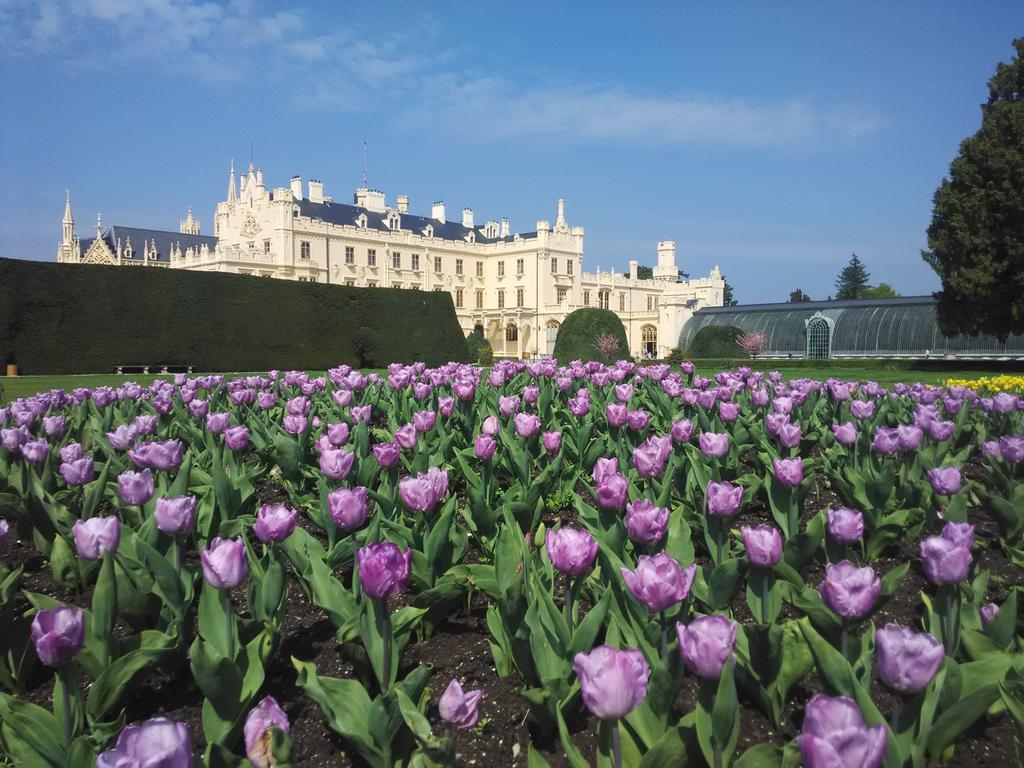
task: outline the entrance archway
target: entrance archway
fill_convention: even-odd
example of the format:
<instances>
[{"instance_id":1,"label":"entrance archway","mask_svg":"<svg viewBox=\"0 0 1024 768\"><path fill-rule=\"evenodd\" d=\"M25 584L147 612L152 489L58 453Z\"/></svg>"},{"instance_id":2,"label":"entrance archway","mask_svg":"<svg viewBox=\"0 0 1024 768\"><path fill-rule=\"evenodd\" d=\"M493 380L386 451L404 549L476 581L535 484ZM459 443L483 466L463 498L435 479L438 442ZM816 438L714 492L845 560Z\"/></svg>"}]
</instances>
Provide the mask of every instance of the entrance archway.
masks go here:
<instances>
[{"instance_id":1,"label":"entrance archway","mask_svg":"<svg viewBox=\"0 0 1024 768\"><path fill-rule=\"evenodd\" d=\"M549 320L546 324L546 354L551 357L553 354L559 328L559 323L555 320Z\"/></svg>"},{"instance_id":2,"label":"entrance archway","mask_svg":"<svg viewBox=\"0 0 1024 768\"><path fill-rule=\"evenodd\" d=\"M831 328L827 319L819 314L808 320L806 326L807 339L806 344L806 357L813 359L829 359L831 351Z\"/></svg>"},{"instance_id":3,"label":"entrance archway","mask_svg":"<svg viewBox=\"0 0 1024 768\"><path fill-rule=\"evenodd\" d=\"M641 350L644 358L653 359L657 356L657 328L652 325L644 325L641 329L642 346Z\"/></svg>"}]
</instances>

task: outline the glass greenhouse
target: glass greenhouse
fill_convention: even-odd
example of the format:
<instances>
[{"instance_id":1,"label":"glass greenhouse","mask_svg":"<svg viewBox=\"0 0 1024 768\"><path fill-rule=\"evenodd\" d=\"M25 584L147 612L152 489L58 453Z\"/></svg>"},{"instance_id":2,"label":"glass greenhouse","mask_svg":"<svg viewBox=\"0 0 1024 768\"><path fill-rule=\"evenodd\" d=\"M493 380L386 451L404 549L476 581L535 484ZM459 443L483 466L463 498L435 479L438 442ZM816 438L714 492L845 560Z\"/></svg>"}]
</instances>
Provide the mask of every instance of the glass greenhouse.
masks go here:
<instances>
[{"instance_id":1,"label":"glass greenhouse","mask_svg":"<svg viewBox=\"0 0 1024 768\"><path fill-rule=\"evenodd\" d=\"M1024 335L1012 334L1003 342L992 336L944 335L937 324L936 301L930 296L900 298L745 305L701 309L684 325L679 342L680 349L686 349L700 328L713 325L733 326L744 332L762 331L767 337L768 347L761 356L807 358L889 357L1024 358Z\"/></svg>"}]
</instances>

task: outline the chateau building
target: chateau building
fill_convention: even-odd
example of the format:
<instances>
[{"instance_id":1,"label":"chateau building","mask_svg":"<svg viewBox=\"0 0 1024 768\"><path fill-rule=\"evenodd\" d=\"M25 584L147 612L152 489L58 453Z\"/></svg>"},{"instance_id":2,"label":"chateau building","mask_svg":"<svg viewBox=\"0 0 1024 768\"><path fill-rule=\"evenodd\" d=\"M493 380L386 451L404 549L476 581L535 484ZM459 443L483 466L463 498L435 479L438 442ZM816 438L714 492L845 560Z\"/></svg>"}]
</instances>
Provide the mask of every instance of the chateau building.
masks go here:
<instances>
[{"instance_id":1,"label":"chateau building","mask_svg":"<svg viewBox=\"0 0 1024 768\"><path fill-rule=\"evenodd\" d=\"M724 281L717 266L706 277L684 280L677 265L675 241L659 242L651 279L640 279L638 260L630 261L629 275L609 271L583 272L584 228L567 224L563 200L558 201L555 221L539 220L531 232L513 233L508 218L475 223L473 209L464 208L459 219L449 220L444 202L434 202L429 216L411 214L409 197L399 194L389 206L382 191L358 187L350 204L336 202L324 193L323 182L293 177L288 187L266 188L262 170L251 166L236 180L234 168L230 169L227 199L216 207L213 236L202 236L190 210L178 233L115 227L103 232L98 217L96 237L87 241L76 238L68 197L57 260L76 263L139 264L205 271L221 271L310 282L450 292L463 332L482 331L498 357L534 357L551 355L559 327L568 313L585 305L609 309L619 315L625 326L632 356L660 357L676 346L683 326L697 309L723 304Z\"/></svg>"}]
</instances>

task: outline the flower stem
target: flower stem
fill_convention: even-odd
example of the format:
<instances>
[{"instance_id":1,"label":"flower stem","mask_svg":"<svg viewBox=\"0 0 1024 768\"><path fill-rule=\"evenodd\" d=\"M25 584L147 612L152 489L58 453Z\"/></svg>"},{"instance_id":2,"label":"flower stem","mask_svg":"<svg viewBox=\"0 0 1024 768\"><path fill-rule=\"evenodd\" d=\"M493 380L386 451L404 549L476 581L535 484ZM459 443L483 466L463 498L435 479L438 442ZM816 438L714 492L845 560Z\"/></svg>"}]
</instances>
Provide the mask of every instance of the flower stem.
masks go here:
<instances>
[{"instance_id":1,"label":"flower stem","mask_svg":"<svg viewBox=\"0 0 1024 768\"><path fill-rule=\"evenodd\" d=\"M70 676L67 672L67 665L59 667L58 674L60 678L63 710L63 724L64 746L66 751L70 750L72 739L72 721L70 691L71 683Z\"/></svg>"},{"instance_id":2,"label":"flower stem","mask_svg":"<svg viewBox=\"0 0 1024 768\"><path fill-rule=\"evenodd\" d=\"M898 735L898 724L900 713L901 713L902 703L900 699L896 698L890 718L890 728L894 736Z\"/></svg>"},{"instance_id":3,"label":"flower stem","mask_svg":"<svg viewBox=\"0 0 1024 768\"><path fill-rule=\"evenodd\" d=\"M574 630L573 611L573 597L574 585L573 581L570 577L567 581L565 600L566 622L571 634Z\"/></svg>"},{"instance_id":4,"label":"flower stem","mask_svg":"<svg viewBox=\"0 0 1024 768\"><path fill-rule=\"evenodd\" d=\"M383 679L381 682L383 692L387 693L390 688L391 676L391 651L392 631L390 615L385 601L381 601L382 614L383 618L382 623L382 646L383 652L382 675Z\"/></svg>"},{"instance_id":5,"label":"flower stem","mask_svg":"<svg viewBox=\"0 0 1024 768\"><path fill-rule=\"evenodd\" d=\"M618 724L618 720L611 720L612 749L613 768L621 768L622 763L621 752L621 745Z\"/></svg>"},{"instance_id":6,"label":"flower stem","mask_svg":"<svg viewBox=\"0 0 1024 768\"><path fill-rule=\"evenodd\" d=\"M769 593L769 572L766 572L761 579L761 603L762 623L766 624L770 624L769 613L768 597Z\"/></svg>"},{"instance_id":7,"label":"flower stem","mask_svg":"<svg viewBox=\"0 0 1024 768\"><path fill-rule=\"evenodd\" d=\"M665 612L664 610L659 613L659 617L661 640L661 644L660 648L661 652L661 657L665 658L667 654L667 630L665 618Z\"/></svg>"},{"instance_id":8,"label":"flower stem","mask_svg":"<svg viewBox=\"0 0 1024 768\"><path fill-rule=\"evenodd\" d=\"M847 623L844 621L842 625L841 636L841 652L843 657L848 660L848 630Z\"/></svg>"}]
</instances>

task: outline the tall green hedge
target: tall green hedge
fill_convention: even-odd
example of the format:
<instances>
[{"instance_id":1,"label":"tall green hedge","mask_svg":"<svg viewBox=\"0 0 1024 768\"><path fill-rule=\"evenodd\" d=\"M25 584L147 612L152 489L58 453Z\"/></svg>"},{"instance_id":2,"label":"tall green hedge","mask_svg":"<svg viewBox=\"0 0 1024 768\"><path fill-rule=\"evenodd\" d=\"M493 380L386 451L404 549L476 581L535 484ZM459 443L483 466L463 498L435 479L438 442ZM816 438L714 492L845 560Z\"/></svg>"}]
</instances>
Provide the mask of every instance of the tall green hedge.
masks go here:
<instances>
[{"instance_id":1,"label":"tall green hedge","mask_svg":"<svg viewBox=\"0 0 1024 768\"><path fill-rule=\"evenodd\" d=\"M140 267L77 265L0 259L0 362L16 362L22 374L110 372L118 365L190 365L204 371L266 370L270 368L321 369L343 363L361 367L383 367L389 363L423 361L431 365L467 360L467 347L449 293L379 288L368 289L229 274Z\"/></svg>"},{"instance_id":2,"label":"tall green hedge","mask_svg":"<svg viewBox=\"0 0 1024 768\"><path fill-rule=\"evenodd\" d=\"M585 361L598 360L607 362L598 352L595 346L596 339L603 334L611 334L619 340L619 358L627 358L631 355L624 327L620 318L610 310L595 308L580 308L568 314L558 330L553 355L558 360L566 363L577 359Z\"/></svg>"},{"instance_id":3,"label":"tall green hedge","mask_svg":"<svg viewBox=\"0 0 1024 768\"><path fill-rule=\"evenodd\" d=\"M733 326L717 325L709 325L700 329L694 337L686 353L687 358L741 358L746 355L735 339L743 332L738 328Z\"/></svg>"}]
</instances>

